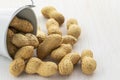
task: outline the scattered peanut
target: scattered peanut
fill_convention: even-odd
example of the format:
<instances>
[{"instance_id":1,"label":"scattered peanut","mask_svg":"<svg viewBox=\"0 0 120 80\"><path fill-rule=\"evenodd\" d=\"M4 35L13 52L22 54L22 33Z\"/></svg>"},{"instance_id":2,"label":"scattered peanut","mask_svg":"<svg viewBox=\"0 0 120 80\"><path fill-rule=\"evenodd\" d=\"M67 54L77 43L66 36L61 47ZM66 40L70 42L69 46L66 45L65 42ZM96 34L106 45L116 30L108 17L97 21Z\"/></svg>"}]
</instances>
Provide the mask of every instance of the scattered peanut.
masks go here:
<instances>
[{"instance_id":1,"label":"scattered peanut","mask_svg":"<svg viewBox=\"0 0 120 80\"><path fill-rule=\"evenodd\" d=\"M18 50L16 46L11 43L13 42L11 42L13 35L14 37L14 32L10 29L8 29L7 36L7 46L8 52L13 59L15 55L17 50Z\"/></svg>"},{"instance_id":2,"label":"scattered peanut","mask_svg":"<svg viewBox=\"0 0 120 80\"><path fill-rule=\"evenodd\" d=\"M38 47L39 43L39 42L36 36L30 33L29 33L25 34L25 35L28 40L30 46L34 46L35 48Z\"/></svg>"},{"instance_id":3,"label":"scattered peanut","mask_svg":"<svg viewBox=\"0 0 120 80\"><path fill-rule=\"evenodd\" d=\"M86 74L92 74L95 70L97 65L95 60L93 59L93 55L92 51L88 50L84 50L81 55L82 60L80 61L82 61L81 64L81 68L83 73Z\"/></svg>"},{"instance_id":4,"label":"scattered peanut","mask_svg":"<svg viewBox=\"0 0 120 80\"><path fill-rule=\"evenodd\" d=\"M10 65L10 69L9 69L11 74L14 76L18 76L24 71L25 63L23 59L19 58L14 60L13 60Z\"/></svg>"},{"instance_id":5,"label":"scattered peanut","mask_svg":"<svg viewBox=\"0 0 120 80\"><path fill-rule=\"evenodd\" d=\"M39 26L37 29L37 35L36 36L40 44L41 43L45 40L45 39L47 35L39 29L41 28Z\"/></svg>"},{"instance_id":6,"label":"scattered peanut","mask_svg":"<svg viewBox=\"0 0 120 80\"><path fill-rule=\"evenodd\" d=\"M51 58L55 60L56 61L60 61L64 56L72 51L72 47L77 41L77 39L72 36L68 35L61 37L63 38L62 41L62 45L61 43L60 47L56 48L58 49L53 50L51 54Z\"/></svg>"},{"instance_id":7,"label":"scattered peanut","mask_svg":"<svg viewBox=\"0 0 120 80\"><path fill-rule=\"evenodd\" d=\"M21 58L25 60L30 58L31 57L32 57L34 52L32 51L34 51L34 47L32 46L25 46L21 48L16 52L15 59L17 58Z\"/></svg>"},{"instance_id":8,"label":"scattered peanut","mask_svg":"<svg viewBox=\"0 0 120 80\"><path fill-rule=\"evenodd\" d=\"M45 39L38 47L37 52L37 56L41 59L42 59L49 55L53 49L54 49L60 46L62 40L62 36L58 34L50 34L52 35L48 35Z\"/></svg>"},{"instance_id":9,"label":"scattered peanut","mask_svg":"<svg viewBox=\"0 0 120 80\"><path fill-rule=\"evenodd\" d=\"M72 46L69 44L60 44L62 45L58 48L52 51L51 56L51 58L55 60L56 61L60 61L64 56L72 51Z\"/></svg>"},{"instance_id":10,"label":"scattered peanut","mask_svg":"<svg viewBox=\"0 0 120 80\"><path fill-rule=\"evenodd\" d=\"M46 24L47 30L48 30L48 34L58 34L62 35L61 31L60 30L58 22L52 18L50 20L49 18Z\"/></svg>"},{"instance_id":11,"label":"scattered peanut","mask_svg":"<svg viewBox=\"0 0 120 80\"><path fill-rule=\"evenodd\" d=\"M78 24L76 19L69 19L67 22L67 31L68 29L67 34L72 36L76 38L77 39L80 35L81 34L81 30Z\"/></svg>"},{"instance_id":12,"label":"scattered peanut","mask_svg":"<svg viewBox=\"0 0 120 80\"><path fill-rule=\"evenodd\" d=\"M83 50L81 56L82 60L85 56L93 58L93 52L91 50L85 49L87 50Z\"/></svg>"},{"instance_id":13,"label":"scattered peanut","mask_svg":"<svg viewBox=\"0 0 120 80\"><path fill-rule=\"evenodd\" d=\"M66 24L67 28L68 30L70 26L74 24L78 25L78 23L76 19L71 18L71 19L68 20Z\"/></svg>"},{"instance_id":14,"label":"scattered peanut","mask_svg":"<svg viewBox=\"0 0 120 80\"><path fill-rule=\"evenodd\" d=\"M33 57L32 58L31 57L27 63L25 70L25 72L29 74L33 74L37 73L38 68L42 62L39 58Z\"/></svg>"},{"instance_id":15,"label":"scattered peanut","mask_svg":"<svg viewBox=\"0 0 120 80\"><path fill-rule=\"evenodd\" d=\"M19 32L19 31L10 26L9 25L9 29L13 31L15 34Z\"/></svg>"},{"instance_id":16,"label":"scattered peanut","mask_svg":"<svg viewBox=\"0 0 120 80\"><path fill-rule=\"evenodd\" d=\"M47 18L54 18L59 24L60 25L64 23L64 17L61 13L57 12L57 10L52 6L47 6L43 8L42 7L41 13L42 11L43 16Z\"/></svg>"},{"instance_id":17,"label":"scattered peanut","mask_svg":"<svg viewBox=\"0 0 120 80\"><path fill-rule=\"evenodd\" d=\"M19 17L14 17L11 23L10 24L11 27L15 28L15 29L20 31L23 32L27 33L32 32L33 32L33 28L32 24L28 21L23 19L17 18Z\"/></svg>"},{"instance_id":18,"label":"scattered peanut","mask_svg":"<svg viewBox=\"0 0 120 80\"><path fill-rule=\"evenodd\" d=\"M28 62L25 69L26 73L32 74L37 73L41 76L48 77L56 74L57 72L57 67L56 63L52 62L44 62L39 59L34 57L35 58L31 58Z\"/></svg>"},{"instance_id":19,"label":"scattered peanut","mask_svg":"<svg viewBox=\"0 0 120 80\"><path fill-rule=\"evenodd\" d=\"M57 64L53 62L48 62L50 61L46 62L43 62L38 69L37 73L42 76L47 77L54 75L57 73Z\"/></svg>"},{"instance_id":20,"label":"scattered peanut","mask_svg":"<svg viewBox=\"0 0 120 80\"><path fill-rule=\"evenodd\" d=\"M60 74L63 75L70 75L72 72L74 67L74 63L75 65L80 59L80 55L77 53L70 53L68 54L62 59L58 65L59 71Z\"/></svg>"},{"instance_id":21,"label":"scattered peanut","mask_svg":"<svg viewBox=\"0 0 120 80\"><path fill-rule=\"evenodd\" d=\"M35 35L28 33L24 35L19 33L17 35L16 33L13 37L12 42L15 46L19 47L28 46L32 46L37 47L39 44L39 42Z\"/></svg>"},{"instance_id":22,"label":"scattered peanut","mask_svg":"<svg viewBox=\"0 0 120 80\"><path fill-rule=\"evenodd\" d=\"M66 35L62 37L63 39L62 43L65 44L71 44L73 46L77 41L78 40L74 37L70 35Z\"/></svg>"},{"instance_id":23,"label":"scattered peanut","mask_svg":"<svg viewBox=\"0 0 120 80\"><path fill-rule=\"evenodd\" d=\"M7 34L7 38L12 38L14 36L14 32L10 29L8 28Z\"/></svg>"},{"instance_id":24,"label":"scattered peanut","mask_svg":"<svg viewBox=\"0 0 120 80\"><path fill-rule=\"evenodd\" d=\"M82 57L78 54L80 53L74 52L71 53L66 55L66 59L68 57L70 59L74 65L78 63L81 58Z\"/></svg>"}]
</instances>

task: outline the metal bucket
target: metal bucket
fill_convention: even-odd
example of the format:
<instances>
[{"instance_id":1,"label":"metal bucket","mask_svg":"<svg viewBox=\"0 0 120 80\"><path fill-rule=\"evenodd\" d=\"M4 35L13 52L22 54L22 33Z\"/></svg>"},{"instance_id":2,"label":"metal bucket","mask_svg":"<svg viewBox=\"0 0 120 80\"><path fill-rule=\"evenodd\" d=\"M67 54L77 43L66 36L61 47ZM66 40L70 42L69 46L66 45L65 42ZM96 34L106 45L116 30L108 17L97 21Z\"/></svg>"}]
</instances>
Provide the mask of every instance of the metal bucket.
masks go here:
<instances>
[{"instance_id":1,"label":"metal bucket","mask_svg":"<svg viewBox=\"0 0 120 80\"><path fill-rule=\"evenodd\" d=\"M9 25L12 20L16 15L21 18L25 19L31 22L33 26L34 31L33 34L36 34L37 26L37 20L34 12L31 8L33 7L33 3L32 5L28 5L21 7L16 8L2 9L4 8L0 9L0 55L6 57L10 59L12 59L9 54L7 49L7 45L6 40L7 32Z\"/></svg>"}]
</instances>

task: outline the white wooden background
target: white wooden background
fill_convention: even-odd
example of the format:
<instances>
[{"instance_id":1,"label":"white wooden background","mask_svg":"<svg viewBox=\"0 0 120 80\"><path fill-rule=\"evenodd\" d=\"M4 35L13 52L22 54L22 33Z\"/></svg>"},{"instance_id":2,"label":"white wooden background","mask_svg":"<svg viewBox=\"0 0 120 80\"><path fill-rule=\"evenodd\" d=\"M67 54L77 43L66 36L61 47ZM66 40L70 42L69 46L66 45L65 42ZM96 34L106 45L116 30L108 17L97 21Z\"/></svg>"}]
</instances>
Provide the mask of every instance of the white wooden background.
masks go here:
<instances>
[{"instance_id":1,"label":"white wooden background","mask_svg":"<svg viewBox=\"0 0 120 80\"><path fill-rule=\"evenodd\" d=\"M0 56L0 80L49 80L47 79L52 80L120 80L120 0L34 0L36 6L34 10L35 10L38 20L39 23L38 23L43 31L47 32L46 29L45 25L46 19L42 16L40 12L41 8L47 5L52 5L56 7L61 13L63 13L66 18L66 20L72 17L77 19L81 27L82 31L82 33L77 43L77 44L74 45L74 50L72 51L78 51L80 54L83 49L91 49L94 53L94 58L96 59L97 63L97 68L93 75L88 75L90 76L85 75L81 72L80 67L79 65L76 66L73 72L70 76L59 76L58 74L52 77L48 78L44 78L37 75L28 75L24 74L17 78L13 77L9 72L9 68L10 60ZM7 7L13 7L15 6L27 4L27 2L30 0L0 0L0 8ZM65 24L62 25L61 30L62 30L64 35L66 34L66 31Z\"/></svg>"}]
</instances>

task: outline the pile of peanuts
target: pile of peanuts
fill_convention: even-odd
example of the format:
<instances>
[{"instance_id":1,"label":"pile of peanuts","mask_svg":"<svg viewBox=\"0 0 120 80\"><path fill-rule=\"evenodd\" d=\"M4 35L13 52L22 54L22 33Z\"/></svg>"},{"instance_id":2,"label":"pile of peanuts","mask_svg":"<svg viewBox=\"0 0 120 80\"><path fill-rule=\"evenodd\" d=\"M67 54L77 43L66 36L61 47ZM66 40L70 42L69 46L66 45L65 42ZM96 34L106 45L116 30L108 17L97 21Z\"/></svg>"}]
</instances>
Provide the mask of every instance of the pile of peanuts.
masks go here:
<instances>
[{"instance_id":1,"label":"pile of peanuts","mask_svg":"<svg viewBox=\"0 0 120 80\"><path fill-rule=\"evenodd\" d=\"M43 8L42 7L41 13L42 11L43 16L48 19L46 23L46 27L48 32L47 34L40 30L40 28L37 29L37 33L35 36L33 33L33 28L32 24L28 20L22 19L16 16L13 19L10 24L10 27L8 28L7 37L7 48L10 55L13 59L13 60L11 63L9 68L10 72L12 75L17 77L18 76L24 72L28 74L37 74L44 77L49 77L54 75L57 73L58 73L63 76L68 75L70 75L73 71L75 64L80 64L80 67L83 73L86 74L92 74L96 68L96 62L93 58L93 52L90 50L83 50L81 54L81 55L77 52L72 52L73 45L77 42L79 37L81 33L81 29L79 25L78 24L77 20L72 18L68 20L67 21L66 25L67 33L66 35L62 36L62 31L61 33L60 27L64 22L65 20L63 15L59 12L52 6L47 6ZM49 58L52 60L48 61L44 60L47 58ZM36 52L33 51L36 50Z\"/></svg>"}]
</instances>

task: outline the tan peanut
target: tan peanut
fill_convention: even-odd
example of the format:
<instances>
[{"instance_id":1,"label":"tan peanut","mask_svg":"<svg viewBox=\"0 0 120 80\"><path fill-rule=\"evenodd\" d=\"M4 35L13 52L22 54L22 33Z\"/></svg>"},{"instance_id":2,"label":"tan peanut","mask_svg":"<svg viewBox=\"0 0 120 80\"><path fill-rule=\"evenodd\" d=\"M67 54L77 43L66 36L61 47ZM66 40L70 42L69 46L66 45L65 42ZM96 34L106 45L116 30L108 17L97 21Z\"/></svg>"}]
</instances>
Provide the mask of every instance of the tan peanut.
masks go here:
<instances>
[{"instance_id":1,"label":"tan peanut","mask_svg":"<svg viewBox=\"0 0 120 80\"><path fill-rule=\"evenodd\" d=\"M32 24L28 21L23 19L17 18L19 17L14 17L11 23L10 22L10 26L14 28L19 31L27 33L32 32L33 32L33 28Z\"/></svg>"},{"instance_id":2,"label":"tan peanut","mask_svg":"<svg viewBox=\"0 0 120 80\"><path fill-rule=\"evenodd\" d=\"M39 58L33 57L31 58L30 59L27 63L25 70L25 72L29 74L33 74L37 73L38 68L42 62Z\"/></svg>"},{"instance_id":3,"label":"tan peanut","mask_svg":"<svg viewBox=\"0 0 120 80\"><path fill-rule=\"evenodd\" d=\"M88 57L94 58L93 57L93 52L91 50L87 49L85 50L83 50L81 56L82 59L87 56Z\"/></svg>"},{"instance_id":4,"label":"tan peanut","mask_svg":"<svg viewBox=\"0 0 120 80\"><path fill-rule=\"evenodd\" d=\"M52 18L50 20L49 18L46 24L47 30L48 30L48 34L58 34L62 35L62 31L61 33L58 22Z\"/></svg>"},{"instance_id":5,"label":"tan peanut","mask_svg":"<svg viewBox=\"0 0 120 80\"><path fill-rule=\"evenodd\" d=\"M8 28L7 34L7 38L12 38L14 36L14 32L10 29Z\"/></svg>"},{"instance_id":6,"label":"tan peanut","mask_svg":"<svg viewBox=\"0 0 120 80\"><path fill-rule=\"evenodd\" d=\"M25 35L28 40L30 46L34 46L35 48L38 47L39 43L39 42L36 36L30 33L29 33L25 34Z\"/></svg>"},{"instance_id":7,"label":"tan peanut","mask_svg":"<svg viewBox=\"0 0 120 80\"><path fill-rule=\"evenodd\" d=\"M64 16L60 13L52 6L47 6L43 8L42 9L41 11L44 16L44 17L49 18L54 18L59 24L60 25L64 23Z\"/></svg>"},{"instance_id":8,"label":"tan peanut","mask_svg":"<svg viewBox=\"0 0 120 80\"><path fill-rule=\"evenodd\" d=\"M8 29L12 30L14 33L15 34L19 32L19 31L10 26L9 27Z\"/></svg>"},{"instance_id":9,"label":"tan peanut","mask_svg":"<svg viewBox=\"0 0 120 80\"><path fill-rule=\"evenodd\" d=\"M25 65L25 61L23 60L26 60L32 57L33 55L34 47L32 46L26 46L21 48L16 52L15 59L11 62L10 67L10 73L15 76L19 76L24 70Z\"/></svg>"},{"instance_id":10,"label":"tan peanut","mask_svg":"<svg viewBox=\"0 0 120 80\"><path fill-rule=\"evenodd\" d=\"M17 35L16 33L13 37L12 42L15 46L19 47L28 46L32 46L37 47L39 44L39 42L35 35L28 33L24 35L19 33Z\"/></svg>"},{"instance_id":11,"label":"tan peanut","mask_svg":"<svg viewBox=\"0 0 120 80\"><path fill-rule=\"evenodd\" d=\"M78 63L81 58L79 54L80 53L74 52L71 53L66 55L66 59L68 57L72 62L74 65Z\"/></svg>"},{"instance_id":12,"label":"tan peanut","mask_svg":"<svg viewBox=\"0 0 120 80\"><path fill-rule=\"evenodd\" d=\"M80 26L78 24L76 19L72 19L72 18L68 20L67 23L67 34L72 36L76 38L77 40L79 36L80 36L81 32Z\"/></svg>"},{"instance_id":13,"label":"tan peanut","mask_svg":"<svg viewBox=\"0 0 120 80\"><path fill-rule=\"evenodd\" d=\"M64 36L62 38L62 45L61 43L60 47L56 48L58 49L53 50L51 54L51 58L55 60L56 61L60 61L64 56L72 51L72 47L77 41L77 39L72 36L68 35Z\"/></svg>"},{"instance_id":14,"label":"tan peanut","mask_svg":"<svg viewBox=\"0 0 120 80\"><path fill-rule=\"evenodd\" d=\"M72 51L72 46L69 44L60 44L62 45L58 48L52 51L51 56L51 58L57 61L60 61L64 56Z\"/></svg>"},{"instance_id":15,"label":"tan peanut","mask_svg":"<svg viewBox=\"0 0 120 80\"><path fill-rule=\"evenodd\" d=\"M73 46L77 41L78 40L74 37L70 35L66 35L62 37L63 41L61 42L64 44L71 44Z\"/></svg>"},{"instance_id":16,"label":"tan peanut","mask_svg":"<svg viewBox=\"0 0 120 80\"><path fill-rule=\"evenodd\" d=\"M17 50L18 50L16 46L12 44L11 40L12 42L12 39L13 35L14 37L14 32L10 29L8 29L7 34L7 46L8 52L13 59L15 55Z\"/></svg>"},{"instance_id":17,"label":"tan peanut","mask_svg":"<svg viewBox=\"0 0 120 80\"><path fill-rule=\"evenodd\" d=\"M48 35L45 39L38 47L37 52L37 56L41 59L45 58L47 56L51 53L51 51L60 46L62 40L62 36L58 34L50 34L52 35Z\"/></svg>"},{"instance_id":18,"label":"tan peanut","mask_svg":"<svg viewBox=\"0 0 120 80\"><path fill-rule=\"evenodd\" d=\"M53 62L43 62L39 67L37 73L42 76L47 77L54 75L57 73L57 64Z\"/></svg>"},{"instance_id":19,"label":"tan peanut","mask_svg":"<svg viewBox=\"0 0 120 80\"><path fill-rule=\"evenodd\" d=\"M49 62L44 62L39 59L34 57L35 58L31 58L28 62L25 69L26 73L32 74L36 73L40 75L41 76L48 77L56 74L57 72L57 67L56 63L48 61Z\"/></svg>"},{"instance_id":20,"label":"tan peanut","mask_svg":"<svg viewBox=\"0 0 120 80\"><path fill-rule=\"evenodd\" d=\"M83 73L86 74L92 74L95 70L97 65L95 60L93 58L93 52L90 50L84 50L81 55L82 60L81 61L81 68Z\"/></svg>"},{"instance_id":21,"label":"tan peanut","mask_svg":"<svg viewBox=\"0 0 120 80\"><path fill-rule=\"evenodd\" d=\"M37 35L36 36L40 44L41 43L45 40L45 39L47 35L42 31L41 32L40 27L38 27L37 30Z\"/></svg>"},{"instance_id":22,"label":"tan peanut","mask_svg":"<svg viewBox=\"0 0 120 80\"><path fill-rule=\"evenodd\" d=\"M58 65L59 71L60 74L63 75L70 75L72 73L74 66L74 64L77 64L80 59L80 55L77 53L70 53L68 54L62 59Z\"/></svg>"},{"instance_id":23,"label":"tan peanut","mask_svg":"<svg viewBox=\"0 0 120 80\"><path fill-rule=\"evenodd\" d=\"M74 24L78 25L78 23L76 19L72 18L71 18L67 21L66 25L68 30L70 26Z\"/></svg>"},{"instance_id":24,"label":"tan peanut","mask_svg":"<svg viewBox=\"0 0 120 80\"><path fill-rule=\"evenodd\" d=\"M14 76L18 76L24 71L25 63L23 59L19 58L14 60L13 60L10 65L10 69L9 67L10 73Z\"/></svg>"},{"instance_id":25,"label":"tan peanut","mask_svg":"<svg viewBox=\"0 0 120 80\"><path fill-rule=\"evenodd\" d=\"M18 58L22 58L24 60L28 59L32 57L34 53L34 47L32 46L25 46L21 48L16 52L15 59Z\"/></svg>"}]
</instances>

